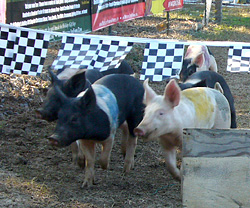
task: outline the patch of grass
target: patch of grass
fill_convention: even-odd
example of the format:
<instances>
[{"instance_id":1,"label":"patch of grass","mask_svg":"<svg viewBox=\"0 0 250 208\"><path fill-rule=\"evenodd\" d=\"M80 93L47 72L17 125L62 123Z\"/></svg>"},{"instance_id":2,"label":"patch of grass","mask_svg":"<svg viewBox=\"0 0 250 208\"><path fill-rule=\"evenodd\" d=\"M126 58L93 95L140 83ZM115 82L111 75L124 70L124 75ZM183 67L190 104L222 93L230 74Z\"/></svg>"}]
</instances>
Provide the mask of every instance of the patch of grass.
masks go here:
<instances>
[{"instance_id":1,"label":"patch of grass","mask_svg":"<svg viewBox=\"0 0 250 208\"><path fill-rule=\"evenodd\" d=\"M221 23L218 24L214 22L214 13L215 9L213 4L211 11L210 20L208 26L203 28L204 29L186 34L186 37L183 39L202 40L227 41L250 42L250 8L248 7L223 7L222 11L223 13L223 17ZM201 23L203 18L204 8L205 8L203 4L188 4L184 5L183 9L170 12L170 18L175 19L183 19L190 20Z\"/></svg>"}]
</instances>

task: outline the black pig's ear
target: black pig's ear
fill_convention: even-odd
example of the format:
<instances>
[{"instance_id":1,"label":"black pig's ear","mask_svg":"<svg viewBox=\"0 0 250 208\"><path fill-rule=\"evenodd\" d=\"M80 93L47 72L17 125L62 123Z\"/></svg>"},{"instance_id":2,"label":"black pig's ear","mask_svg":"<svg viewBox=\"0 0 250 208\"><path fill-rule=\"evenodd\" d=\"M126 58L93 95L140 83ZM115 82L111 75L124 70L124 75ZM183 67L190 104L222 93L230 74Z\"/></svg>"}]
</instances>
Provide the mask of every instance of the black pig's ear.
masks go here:
<instances>
[{"instance_id":1,"label":"black pig's ear","mask_svg":"<svg viewBox=\"0 0 250 208\"><path fill-rule=\"evenodd\" d=\"M64 88L64 92L71 97L75 97L81 92L85 90L89 85L89 84L86 80L85 70L84 72L78 73L73 76L65 83Z\"/></svg>"},{"instance_id":2,"label":"black pig's ear","mask_svg":"<svg viewBox=\"0 0 250 208\"><path fill-rule=\"evenodd\" d=\"M90 110L96 106L96 96L94 91L92 87L90 85L89 87L85 92L85 94L81 97L80 101L79 105L80 103L81 108L84 108L86 110Z\"/></svg>"},{"instance_id":3,"label":"black pig's ear","mask_svg":"<svg viewBox=\"0 0 250 208\"><path fill-rule=\"evenodd\" d=\"M58 95L59 98L62 103L66 103L69 99L62 91L58 85L54 85L56 86L54 87L56 95Z\"/></svg>"},{"instance_id":4,"label":"black pig's ear","mask_svg":"<svg viewBox=\"0 0 250 208\"><path fill-rule=\"evenodd\" d=\"M53 73L51 69L52 68L48 68L48 71L50 75L52 84L57 84L61 81L57 78L56 74Z\"/></svg>"}]
</instances>

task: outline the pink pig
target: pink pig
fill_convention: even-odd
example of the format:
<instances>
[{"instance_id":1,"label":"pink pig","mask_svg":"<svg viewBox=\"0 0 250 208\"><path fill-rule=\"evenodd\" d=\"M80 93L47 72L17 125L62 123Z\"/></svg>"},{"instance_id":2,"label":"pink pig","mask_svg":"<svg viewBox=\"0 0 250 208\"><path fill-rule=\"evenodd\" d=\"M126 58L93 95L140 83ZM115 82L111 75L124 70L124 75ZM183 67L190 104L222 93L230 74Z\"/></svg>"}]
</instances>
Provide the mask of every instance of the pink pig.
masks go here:
<instances>
[{"instance_id":1,"label":"pink pig","mask_svg":"<svg viewBox=\"0 0 250 208\"><path fill-rule=\"evenodd\" d=\"M180 78L184 83L189 76L197 71L204 71L209 70L217 72L217 64L215 59L213 55L209 49L204 45L190 45L187 49L183 62L182 69L180 73Z\"/></svg>"},{"instance_id":2,"label":"pink pig","mask_svg":"<svg viewBox=\"0 0 250 208\"><path fill-rule=\"evenodd\" d=\"M180 170L176 167L176 152L175 147L179 146L181 148L182 144L183 128L226 129L230 128L231 118L230 108L227 100L222 93L214 89L201 87L187 89L183 91L181 91L177 83L174 79L168 83L165 89L164 95L157 95L153 89L148 84L148 78L144 83L145 94L144 95L144 102L146 106L143 120L141 122L134 130L135 135L142 137L143 140L147 141L159 139L159 141L163 148L167 169L176 180L181 180Z\"/></svg>"}]
</instances>

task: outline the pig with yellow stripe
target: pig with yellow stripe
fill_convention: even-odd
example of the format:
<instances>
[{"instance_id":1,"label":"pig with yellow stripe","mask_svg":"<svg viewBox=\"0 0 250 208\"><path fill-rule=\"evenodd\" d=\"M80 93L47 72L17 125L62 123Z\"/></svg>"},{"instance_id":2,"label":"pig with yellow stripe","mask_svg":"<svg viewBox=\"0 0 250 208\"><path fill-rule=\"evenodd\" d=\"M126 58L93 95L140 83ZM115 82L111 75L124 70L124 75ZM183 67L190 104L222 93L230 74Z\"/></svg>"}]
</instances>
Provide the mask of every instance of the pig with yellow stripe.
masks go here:
<instances>
[{"instance_id":1,"label":"pig with yellow stripe","mask_svg":"<svg viewBox=\"0 0 250 208\"><path fill-rule=\"evenodd\" d=\"M177 83L173 78L165 87L164 95L157 95L155 91L149 86L147 78L144 82L145 95L144 93L144 102L146 106L143 119L140 123L134 130L135 135L139 136L146 141L154 140L158 139L163 148L167 169L176 180L181 180L180 171L176 165L176 146L181 148L182 144L183 128L228 129L230 129L231 117L230 108L227 100L222 93L214 89L202 87L191 88L181 91Z\"/></svg>"}]
</instances>

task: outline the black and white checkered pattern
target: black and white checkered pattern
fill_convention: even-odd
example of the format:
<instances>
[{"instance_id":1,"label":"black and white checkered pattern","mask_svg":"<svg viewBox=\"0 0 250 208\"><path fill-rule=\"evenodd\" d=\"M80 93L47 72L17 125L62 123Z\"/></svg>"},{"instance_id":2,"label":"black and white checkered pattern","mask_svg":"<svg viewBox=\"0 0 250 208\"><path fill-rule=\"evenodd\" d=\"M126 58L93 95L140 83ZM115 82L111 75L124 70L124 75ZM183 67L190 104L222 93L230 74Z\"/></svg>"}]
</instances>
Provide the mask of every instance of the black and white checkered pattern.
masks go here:
<instances>
[{"instance_id":1,"label":"black and white checkered pattern","mask_svg":"<svg viewBox=\"0 0 250 208\"><path fill-rule=\"evenodd\" d=\"M12 58L13 58L14 49L14 45L16 38L16 29L14 29L7 27L1 26L0 29L0 73L10 74Z\"/></svg>"},{"instance_id":2,"label":"black and white checkered pattern","mask_svg":"<svg viewBox=\"0 0 250 208\"><path fill-rule=\"evenodd\" d=\"M140 76L140 80L144 80L148 78L152 81L160 81L171 78L176 77L174 78L179 78L179 74L182 67L183 56L184 52L184 46L183 44L175 43L166 43L154 42L152 43L147 43L145 47L144 53L144 57L142 65L141 75Z\"/></svg>"},{"instance_id":3,"label":"black and white checkered pattern","mask_svg":"<svg viewBox=\"0 0 250 208\"><path fill-rule=\"evenodd\" d=\"M92 60L99 46L100 39L98 38L87 38L76 36L78 37L70 36L63 36L62 40L62 44L58 53L58 55L52 65L52 68L56 69L56 70L64 68L62 67L71 68L77 68L75 69L83 68L87 68Z\"/></svg>"},{"instance_id":4,"label":"black and white checkered pattern","mask_svg":"<svg viewBox=\"0 0 250 208\"><path fill-rule=\"evenodd\" d=\"M62 69L63 67L68 68L76 69L83 68L93 69L94 68L103 71L107 70L111 68L118 68L121 62L126 56L132 48L133 44L129 42L125 41L102 40L98 38L93 37L89 38L76 36L77 37L71 36L64 36L62 40L62 44L57 56L56 60L52 63L52 68L57 69Z\"/></svg>"},{"instance_id":5,"label":"black and white checkered pattern","mask_svg":"<svg viewBox=\"0 0 250 208\"><path fill-rule=\"evenodd\" d=\"M238 45L240 46L230 46L228 53L228 58L227 71L234 72L250 72L250 46L244 46Z\"/></svg>"},{"instance_id":6,"label":"black and white checkered pattern","mask_svg":"<svg viewBox=\"0 0 250 208\"><path fill-rule=\"evenodd\" d=\"M124 41L108 40L100 40L100 45L88 68L89 69L97 69L101 71L103 71L114 68L118 68L120 64L125 58L128 53L129 53L133 46L133 42Z\"/></svg>"},{"instance_id":7,"label":"black and white checkered pattern","mask_svg":"<svg viewBox=\"0 0 250 208\"><path fill-rule=\"evenodd\" d=\"M50 35L50 34L45 33L41 33L34 31L29 31L25 30L17 29L17 35L14 47L14 51L13 58L11 65L11 71L12 73L21 74L26 74L35 76L38 75L42 72L43 65L45 61L46 56L49 43Z\"/></svg>"}]
</instances>

